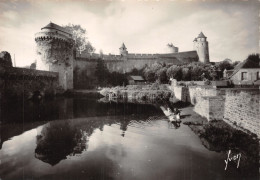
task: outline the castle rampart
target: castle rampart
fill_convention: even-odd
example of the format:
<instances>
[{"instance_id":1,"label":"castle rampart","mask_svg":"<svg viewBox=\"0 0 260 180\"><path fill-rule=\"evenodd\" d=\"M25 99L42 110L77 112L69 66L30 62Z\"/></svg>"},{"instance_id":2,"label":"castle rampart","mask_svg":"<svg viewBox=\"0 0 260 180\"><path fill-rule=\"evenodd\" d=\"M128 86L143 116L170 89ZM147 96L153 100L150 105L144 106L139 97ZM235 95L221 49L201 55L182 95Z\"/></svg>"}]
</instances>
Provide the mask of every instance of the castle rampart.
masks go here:
<instances>
[{"instance_id":1,"label":"castle rampart","mask_svg":"<svg viewBox=\"0 0 260 180\"><path fill-rule=\"evenodd\" d=\"M37 69L58 72L59 74L59 84L64 89L73 89L73 78L74 70L77 69L77 74L83 74L80 72L86 71L89 76L88 78L93 79L95 78L95 67L97 63L97 60L102 59L110 72L114 71L124 73L129 72L135 68L138 69L142 69L147 65L149 66L156 62L170 64L179 64L195 62L199 61L207 63L209 62L208 47L208 43L203 33L200 34L194 41L194 47L196 47L194 51L180 52L178 47L168 44L169 53L163 54L150 54L132 53L128 53L127 49L124 42L119 49L119 55L109 54L103 54L89 53L87 50L73 53L73 43L72 34L65 29L53 23L50 23L41 29L41 31L35 34L35 40L37 44Z\"/></svg>"},{"instance_id":2,"label":"castle rampart","mask_svg":"<svg viewBox=\"0 0 260 180\"><path fill-rule=\"evenodd\" d=\"M59 74L55 72L42 71L23 68L5 67L0 67L0 96L2 93L3 97L10 98L21 98L21 97L26 99L31 97L35 91L39 91L43 94L49 95L53 95L58 85L58 78Z\"/></svg>"}]
</instances>

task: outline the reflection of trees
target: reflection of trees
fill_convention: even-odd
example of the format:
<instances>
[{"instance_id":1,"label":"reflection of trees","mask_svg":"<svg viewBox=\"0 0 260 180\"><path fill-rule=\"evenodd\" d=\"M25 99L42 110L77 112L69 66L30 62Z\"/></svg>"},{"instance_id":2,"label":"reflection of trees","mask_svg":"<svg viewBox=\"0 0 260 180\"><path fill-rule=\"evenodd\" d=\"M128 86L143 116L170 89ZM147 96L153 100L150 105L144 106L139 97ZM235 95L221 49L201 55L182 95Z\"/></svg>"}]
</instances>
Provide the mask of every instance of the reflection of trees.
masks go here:
<instances>
[{"instance_id":1,"label":"reflection of trees","mask_svg":"<svg viewBox=\"0 0 260 180\"><path fill-rule=\"evenodd\" d=\"M67 155L71 154L72 155L81 153L83 150L87 148L86 145L86 136L84 135L84 131L81 130L76 128L67 121L57 121L55 122L51 122L44 126L41 132L37 137L37 146L35 150L35 157L39 159L52 165L53 165L57 164L60 160L65 159Z\"/></svg>"},{"instance_id":2,"label":"reflection of trees","mask_svg":"<svg viewBox=\"0 0 260 180\"><path fill-rule=\"evenodd\" d=\"M200 139L202 143L207 149L211 151L222 152L227 152L230 150L235 154L241 153L242 154L241 158L240 169L243 169L243 175L247 177L254 175L258 172L258 165L257 167L258 161L259 151L258 146L259 148L259 143L257 139L254 135L250 135L240 130L235 129L223 121L212 121L202 125L190 124L189 126ZM223 156L227 156L226 154Z\"/></svg>"},{"instance_id":3,"label":"reflection of trees","mask_svg":"<svg viewBox=\"0 0 260 180\"><path fill-rule=\"evenodd\" d=\"M88 137L91 136L95 129L100 129L102 132L105 124L109 125L121 122L120 123L120 130L126 131L130 120L126 119L121 119L123 120L112 118L98 117L92 117L94 118L84 119L85 118L63 121L55 121L47 123L42 129L40 133L36 136L36 142L37 146L35 150L35 157L43 161L52 165L56 165L58 163L63 159L66 159L67 155L73 156L76 154L80 154L87 149L87 145Z\"/></svg>"}]
</instances>

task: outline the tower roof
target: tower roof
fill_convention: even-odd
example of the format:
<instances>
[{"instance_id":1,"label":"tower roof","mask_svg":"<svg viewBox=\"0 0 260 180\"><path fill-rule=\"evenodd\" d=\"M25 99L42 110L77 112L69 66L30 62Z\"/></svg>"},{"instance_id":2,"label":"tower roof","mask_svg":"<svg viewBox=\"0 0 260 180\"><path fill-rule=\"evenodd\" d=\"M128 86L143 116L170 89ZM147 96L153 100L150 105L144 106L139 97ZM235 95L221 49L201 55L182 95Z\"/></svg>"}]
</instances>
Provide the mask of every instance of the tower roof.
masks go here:
<instances>
[{"instance_id":1,"label":"tower roof","mask_svg":"<svg viewBox=\"0 0 260 180\"><path fill-rule=\"evenodd\" d=\"M125 44L123 42L121 48L126 48Z\"/></svg>"},{"instance_id":2,"label":"tower roof","mask_svg":"<svg viewBox=\"0 0 260 180\"><path fill-rule=\"evenodd\" d=\"M206 36L201 32L198 36L197 38L206 38Z\"/></svg>"},{"instance_id":3,"label":"tower roof","mask_svg":"<svg viewBox=\"0 0 260 180\"><path fill-rule=\"evenodd\" d=\"M51 22L45 26L42 28L41 27L41 31L43 29L53 29L64 32L65 33L72 35L71 34L67 29L66 29L54 23Z\"/></svg>"}]
</instances>

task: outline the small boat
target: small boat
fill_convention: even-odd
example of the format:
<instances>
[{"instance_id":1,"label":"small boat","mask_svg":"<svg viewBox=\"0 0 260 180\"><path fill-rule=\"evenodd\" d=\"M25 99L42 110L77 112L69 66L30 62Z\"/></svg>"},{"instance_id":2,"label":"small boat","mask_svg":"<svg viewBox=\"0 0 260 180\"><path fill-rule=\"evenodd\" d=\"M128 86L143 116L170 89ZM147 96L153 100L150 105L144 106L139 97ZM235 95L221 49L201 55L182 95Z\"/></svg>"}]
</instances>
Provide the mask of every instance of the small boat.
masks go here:
<instances>
[{"instance_id":1,"label":"small boat","mask_svg":"<svg viewBox=\"0 0 260 180\"><path fill-rule=\"evenodd\" d=\"M161 108L163 112L170 122L181 122L180 117L180 115L179 114L175 115L170 109L171 108L166 109L162 106L159 108Z\"/></svg>"}]
</instances>

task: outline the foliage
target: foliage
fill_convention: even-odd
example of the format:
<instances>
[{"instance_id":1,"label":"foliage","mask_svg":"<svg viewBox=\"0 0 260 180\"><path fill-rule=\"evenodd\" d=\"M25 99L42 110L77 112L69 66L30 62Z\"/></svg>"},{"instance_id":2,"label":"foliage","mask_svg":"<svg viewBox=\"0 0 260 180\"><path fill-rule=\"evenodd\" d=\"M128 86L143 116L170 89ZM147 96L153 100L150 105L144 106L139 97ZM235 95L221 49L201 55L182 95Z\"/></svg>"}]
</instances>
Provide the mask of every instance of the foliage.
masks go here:
<instances>
[{"instance_id":1,"label":"foliage","mask_svg":"<svg viewBox=\"0 0 260 180\"><path fill-rule=\"evenodd\" d=\"M123 74L118 72L111 72L113 73L108 73L108 78L109 76L108 80L108 84L114 86L120 85L121 86L125 86L128 82L127 77L126 79L126 75Z\"/></svg>"},{"instance_id":2,"label":"foliage","mask_svg":"<svg viewBox=\"0 0 260 180\"><path fill-rule=\"evenodd\" d=\"M158 77L156 73L159 69L163 68L163 65L159 63L155 63L153 64L149 67L146 67L144 70L144 75L147 81L150 82L154 82Z\"/></svg>"},{"instance_id":3,"label":"foliage","mask_svg":"<svg viewBox=\"0 0 260 180\"><path fill-rule=\"evenodd\" d=\"M180 81L182 78L182 70L180 66L174 65L170 67L169 67L167 71L167 75L170 79L170 77L176 79L178 81Z\"/></svg>"},{"instance_id":4,"label":"foliage","mask_svg":"<svg viewBox=\"0 0 260 180\"><path fill-rule=\"evenodd\" d=\"M186 81L190 81L191 79L191 72L190 68L186 67L183 67L182 70L182 80Z\"/></svg>"},{"instance_id":5,"label":"foliage","mask_svg":"<svg viewBox=\"0 0 260 180\"><path fill-rule=\"evenodd\" d=\"M97 77L98 84L102 86L105 84L107 84L109 75L109 72L103 60L99 59L98 59L96 68L95 73L96 79Z\"/></svg>"},{"instance_id":6,"label":"foliage","mask_svg":"<svg viewBox=\"0 0 260 180\"><path fill-rule=\"evenodd\" d=\"M166 73L167 69L168 68L164 67L162 68L158 70L157 69L156 76L157 78L159 83L167 83L167 77Z\"/></svg>"},{"instance_id":7,"label":"foliage","mask_svg":"<svg viewBox=\"0 0 260 180\"><path fill-rule=\"evenodd\" d=\"M87 50L89 52L94 52L95 50L95 49L87 39L86 34L86 29L82 28L81 25L76 25L68 23L70 24L63 26L66 29L73 34L72 35L72 36L74 40L75 44L75 48L79 51Z\"/></svg>"},{"instance_id":8,"label":"foliage","mask_svg":"<svg viewBox=\"0 0 260 180\"><path fill-rule=\"evenodd\" d=\"M248 59L252 60L256 62L259 62L260 57L259 59L259 54L255 53L257 54L250 54L248 57Z\"/></svg>"},{"instance_id":9,"label":"foliage","mask_svg":"<svg viewBox=\"0 0 260 180\"><path fill-rule=\"evenodd\" d=\"M216 65L218 69L222 72L226 69L227 70L233 69L232 63L231 65L228 61L223 61L221 62L220 63Z\"/></svg>"},{"instance_id":10,"label":"foliage","mask_svg":"<svg viewBox=\"0 0 260 180\"><path fill-rule=\"evenodd\" d=\"M200 66L196 65L196 66L192 68L191 75L192 78L190 79L193 80L197 81L202 80L203 68Z\"/></svg>"},{"instance_id":11,"label":"foliage","mask_svg":"<svg viewBox=\"0 0 260 180\"><path fill-rule=\"evenodd\" d=\"M80 68L77 66L76 66L73 72L73 76L74 86L75 89L90 89L94 88L94 84L93 83L94 79L87 76L87 68L86 68L81 71L80 72Z\"/></svg>"}]
</instances>

